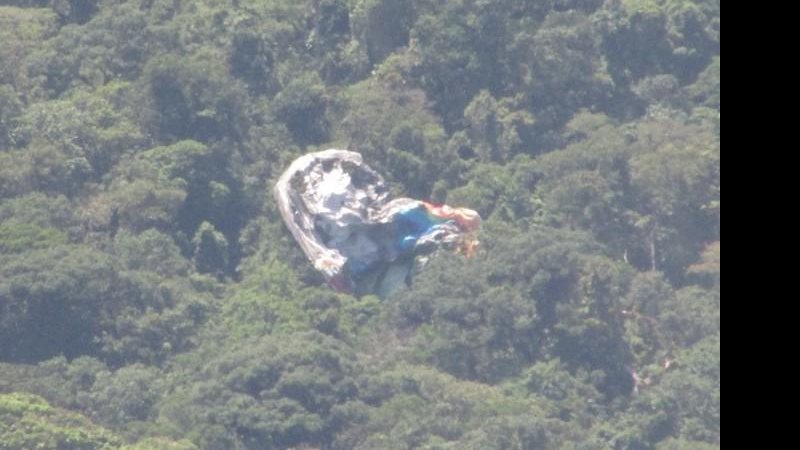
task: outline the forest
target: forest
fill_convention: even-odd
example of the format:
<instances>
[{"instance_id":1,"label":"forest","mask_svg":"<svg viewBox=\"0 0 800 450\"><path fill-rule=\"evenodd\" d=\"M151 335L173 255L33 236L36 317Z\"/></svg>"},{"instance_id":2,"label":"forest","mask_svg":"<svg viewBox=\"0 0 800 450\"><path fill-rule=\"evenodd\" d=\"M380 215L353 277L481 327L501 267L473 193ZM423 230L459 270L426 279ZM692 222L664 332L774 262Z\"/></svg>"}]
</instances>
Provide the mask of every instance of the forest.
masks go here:
<instances>
[{"instance_id":1,"label":"forest","mask_svg":"<svg viewBox=\"0 0 800 450\"><path fill-rule=\"evenodd\" d=\"M720 383L721 211L720 0L0 0L0 450L227 450L284 449L307 450L708 450L720 448ZM282 221L270 190L283 170L299 155L332 147L356 151L385 178L393 194L477 210L483 219L477 255L435 254L409 287L385 299L336 293L306 259Z\"/></svg>"}]
</instances>

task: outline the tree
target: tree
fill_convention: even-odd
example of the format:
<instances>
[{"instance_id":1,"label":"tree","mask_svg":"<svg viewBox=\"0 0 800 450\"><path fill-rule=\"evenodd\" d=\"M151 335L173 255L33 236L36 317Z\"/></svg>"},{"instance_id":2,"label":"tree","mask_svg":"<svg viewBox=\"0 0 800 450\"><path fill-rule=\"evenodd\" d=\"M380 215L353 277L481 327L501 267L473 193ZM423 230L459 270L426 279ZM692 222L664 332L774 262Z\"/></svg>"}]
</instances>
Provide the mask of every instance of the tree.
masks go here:
<instances>
[{"instance_id":1,"label":"tree","mask_svg":"<svg viewBox=\"0 0 800 450\"><path fill-rule=\"evenodd\" d=\"M550 12L535 32L523 31L513 40L514 46L512 52L515 61L520 61L519 71L525 75L517 82L524 87L526 99L533 113L539 120L537 130L542 134L548 134L544 130L557 129L579 109L592 105L605 106L612 97L612 85L593 24L592 18L578 11ZM544 136L544 149L549 149L553 144L547 143L548 137Z\"/></svg>"},{"instance_id":2,"label":"tree","mask_svg":"<svg viewBox=\"0 0 800 450\"><path fill-rule=\"evenodd\" d=\"M400 324L416 328L416 348L419 358L461 378L495 382L518 375L525 366L540 358L557 356L572 367L601 371L606 378L598 382L598 387L612 396L626 391L628 378L624 368L629 356L623 338L622 322L617 314L619 297L625 290L627 271L621 266L597 254L596 244L580 235L541 229L520 233L499 227L494 230L494 238L486 243L486 253L466 261L457 256L449 258L437 257L416 279L414 288L392 300L393 315ZM501 238L503 231L510 234Z\"/></svg>"},{"instance_id":3,"label":"tree","mask_svg":"<svg viewBox=\"0 0 800 450\"><path fill-rule=\"evenodd\" d=\"M159 361L174 351L186 350L196 326L205 319L208 309L208 296L189 288L184 281L169 283L154 279L155 275L143 273L134 274L123 271L118 261L108 255L82 245L61 245L54 247L5 256L0 261L0 308L3 314L0 323L1 359L31 363L61 354L71 357L90 354L105 357L109 362L130 361Z\"/></svg>"},{"instance_id":4,"label":"tree","mask_svg":"<svg viewBox=\"0 0 800 450\"><path fill-rule=\"evenodd\" d=\"M514 154L520 152L520 147L523 141L522 137L527 137L526 132L535 122L534 116L526 111L515 111L514 99L495 100L488 91L481 91L470 103L464 111L464 118L467 125L466 134L469 140L468 146L484 162L502 162L508 160Z\"/></svg>"},{"instance_id":5,"label":"tree","mask_svg":"<svg viewBox=\"0 0 800 450\"><path fill-rule=\"evenodd\" d=\"M245 29L233 35L229 60L232 74L246 82L255 92L266 92L272 88L275 57L272 47L274 45L267 36L263 36L249 29Z\"/></svg>"},{"instance_id":6,"label":"tree","mask_svg":"<svg viewBox=\"0 0 800 450\"><path fill-rule=\"evenodd\" d=\"M22 108L22 104L19 99L17 94L11 86L0 83L0 151L4 150L10 147L14 141L12 134L15 127L15 120L21 114Z\"/></svg>"},{"instance_id":7,"label":"tree","mask_svg":"<svg viewBox=\"0 0 800 450\"><path fill-rule=\"evenodd\" d=\"M127 159L113 169L104 190L89 197L81 212L84 228L113 235L116 228L122 227L138 233L149 228L155 228L165 231L173 231L180 228L177 220L178 214L187 197L186 183L181 180L171 179L165 174L161 172L155 163L142 159Z\"/></svg>"},{"instance_id":8,"label":"tree","mask_svg":"<svg viewBox=\"0 0 800 450\"><path fill-rule=\"evenodd\" d=\"M428 198L435 173L446 178L452 170L453 158L446 152L444 131L439 121L428 109L425 94L418 90L397 89L390 78L385 80L368 80L350 87L343 98L348 105L347 113L337 126L336 140L349 148L360 152L371 166L387 177L389 182L399 183L409 189L409 195Z\"/></svg>"},{"instance_id":9,"label":"tree","mask_svg":"<svg viewBox=\"0 0 800 450\"><path fill-rule=\"evenodd\" d=\"M24 71L19 67L27 55L41 44L44 39L55 31L56 16L53 11L45 8L35 8L29 6L43 6L41 5L26 5L24 0L19 7L7 6L0 6L0 22L2 26L0 32L0 41L4 42L0 50L0 58L4 63L0 70L0 85L19 86L22 90L27 81ZM10 2L4 2L5 5Z\"/></svg>"},{"instance_id":10,"label":"tree","mask_svg":"<svg viewBox=\"0 0 800 450\"><path fill-rule=\"evenodd\" d=\"M504 45L507 40L507 23L503 18L509 12L490 1L459 0L447 2L423 1L417 6L418 17L411 31L411 38L418 55L423 75L418 81L434 103L435 110L441 116L448 127L454 126L461 117L461 113L475 94L484 88L497 93L503 86L502 82L508 70Z\"/></svg>"},{"instance_id":11,"label":"tree","mask_svg":"<svg viewBox=\"0 0 800 450\"><path fill-rule=\"evenodd\" d=\"M75 245L62 245L46 249L29 251L21 255L5 256L0 260L0 271L2 278L0 285L0 307L2 311L2 325L0 329L1 354L3 359L32 362L62 353L71 357L96 352L98 348L96 338L111 327L114 314L126 303L136 302L139 293L120 275L118 268L108 256L88 248Z\"/></svg>"},{"instance_id":12,"label":"tree","mask_svg":"<svg viewBox=\"0 0 800 450\"><path fill-rule=\"evenodd\" d=\"M51 406L43 399L33 395L18 393L0 394L0 449L7 450L29 448L80 450L99 450L109 448L119 448L121 439L108 431L93 424L87 419L75 413Z\"/></svg>"},{"instance_id":13,"label":"tree","mask_svg":"<svg viewBox=\"0 0 800 450\"><path fill-rule=\"evenodd\" d=\"M152 106L152 110L146 112L149 116L147 120L150 130L161 139L170 143L186 139L194 139L206 143L213 140L240 139L246 132L249 125L244 112L246 93L240 83L230 77L224 66L220 65L210 71L204 62L208 60L226 60L213 49L203 49L188 57L177 57L173 55L164 55L150 59L144 69L143 79L147 84L148 95L146 99Z\"/></svg>"},{"instance_id":14,"label":"tree","mask_svg":"<svg viewBox=\"0 0 800 450\"><path fill-rule=\"evenodd\" d=\"M354 8L353 15L354 31L360 40L366 43L370 62L374 66L382 61L394 51L408 44L411 26L413 25L415 12L411 2L399 0L360 0Z\"/></svg>"},{"instance_id":15,"label":"tree","mask_svg":"<svg viewBox=\"0 0 800 450\"><path fill-rule=\"evenodd\" d=\"M137 235L129 231L124 230L115 236L114 247L115 253L129 270L141 270L154 272L163 277L186 277L190 272L190 264L182 256L179 248L171 237L155 229L149 229Z\"/></svg>"},{"instance_id":16,"label":"tree","mask_svg":"<svg viewBox=\"0 0 800 450\"><path fill-rule=\"evenodd\" d=\"M68 172L75 172L75 180L66 180L77 187L89 180L96 181L103 175L127 153L142 149L148 142L139 128L133 111L124 107L132 87L125 83L111 83L96 91L82 90L60 100L40 103L30 107L20 119L18 133L22 142L30 142L30 146L46 144L57 147L67 160L65 164L69 166L84 166L81 173L73 169Z\"/></svg>"},{"instance_id":17,"label":"tree","mask_svg":"<svg viewBox=\"0 0 800 450\"><path fill-rule=\"evenodd\" d=\"M357 368L353 355L342 343L316 332L306 332L260 337L237 342L234 347L220 349L210 360L202 361L191 381L161 404L161 416L176 425L205 448L284 448L302 444L321 445L332 440L338 430L347 424L349 405L356 401L357 389L353 376Z\"/></svg>"},{"instance_id":18,"label":"tree","mask_svg":"<svg viewBox=\"0 0 800 450\"><path fill-rule=\"evenodd\" d=\"M47 248L67 243L67 237L65 233L53 228L43 228L35 225L25 224L17 224L12 222L6 223L0 223L0 252L7 254L18 253L29 250Z\"/></svg>"},{"instance_id":19,"label":"tree","mask_svg":"<svg viewBox=\"0 0 800 450\"><path fill-rule=\"evenodd\" d=\"M193 258L198 271L202 273L222 273L229 263L229 254L228 243L223 234L217 231L212 225L207 222L203 222L198 229L192 241L194 248Z\"/></svg>"},{"instance_id":20,"label":"tree","mask_svg":"<svg viewBox=\"0 0 800 450\"><path fill-rule=\"evenodd\" d=\"M97 421L118 429L123 428L133 423L146 421L152 414L155 403L162 394L163 382L157 369L140 364L134 364L121 368L114 372L105 371L98 374L94 382L85 408L91 412L91 416Z\"/></svg>"},{"instance_id":21,"label":"tree","mask_svg":"<svg viewBox=\"0 0 800 450\"><path fill-rule=\"evenodd\" d=\"M325 114L328 106L328 99L322 81L316 73L304 73L290 81L275 98L272 107L277 117L281 118L293 135L294 139L302 146L321 143L329 138L329 124Z\"/></svg>"},{"instance_id":22,"label":"tree","mask_svg":"<svg viewBox=\"0 0 800 450\"><path fill-rule=\"evenodd\" d=\"M651 269L658 269L664 261L667 270L672 276L680 276L705 244L719 238L719 212L718 205L720 192L719 177L720 158L718 141L707 133L693 127L667 120L645 122L639 128L641 151L631 159L631 183L641 197L638 202L641 213L647 217L647 230L649 234ZM669 239L670 246L662 246Z\"/></svg>"},{"instance_id":23,"label":"tree","mask_svg":"<svg viewBox=\"0 0 800 450\"><path fill-rule=\"evenodd\" d=\"M155 164L160 175L171 184L183 187L186 192L186 197L177 211L177 221L180 228L186 235L193 236L203 222L207 221L214 225L226 235L235 238L241 225L243 213L238 197L238 184L233 178L229 168L227 155L221 150L207 146L196 141L186 140L167 146L153 148L141 154L141 159Z\"/></svg>"},{"instance_id":24,"label":"tree","mask_svg":"<svg viewBox=\"0 0 800 450\"><path fill-rule=\"evenodd\" d=\"M204 0L186 1L6 0L0 14L0 393L0 448L119 449L474 449L655 450L719 448L720 439L720 0ZM329 147L354 150L387 179L391 194L476 209L482 215L481 245L472 256L434 254L418 260L411 286L386 299L339 294L330 289L284 226L270 192L277 176L300 154Z\"/></svg>"},{"instance_id":25,"label":"tree","mask_svg":"<svg viewBox=\"0 0 800 450\"><path fill-rule=\"evenodd\" d=\"M717 55L700 74L695 82L691 85L687 87L688 93L695 102L712 108L721 109L721 59Z\"/></svg>"},{"instance_id":26,"label":"tree","mask_svg":"<svg viewBox=\"0 0 800 450\"><path fill-rule=\"evenodd\" d=\"M338 437L333 449L352 449L387 448L392 449L415 448L476 449L529 448L549 449L558 447L562 431L560 421L546 417L546 400L512 395L497 387L457 379L426 367L400 364L369 377L363 389L374 405L367 417L352 426Z\"/></svg>"},{"instance_id":27,"label":"tree","mask_svg":"<svg viewBox=\"0 0 800 450\"><path fill-rule=\"evenodd\" d=\"M91 18L93 14L97 12L99 0L57 0L52 2L52 6L54 10L59 16L62 22L67 23L75 23L82 24L88 22Z\"/></svg>"}]
</instances>

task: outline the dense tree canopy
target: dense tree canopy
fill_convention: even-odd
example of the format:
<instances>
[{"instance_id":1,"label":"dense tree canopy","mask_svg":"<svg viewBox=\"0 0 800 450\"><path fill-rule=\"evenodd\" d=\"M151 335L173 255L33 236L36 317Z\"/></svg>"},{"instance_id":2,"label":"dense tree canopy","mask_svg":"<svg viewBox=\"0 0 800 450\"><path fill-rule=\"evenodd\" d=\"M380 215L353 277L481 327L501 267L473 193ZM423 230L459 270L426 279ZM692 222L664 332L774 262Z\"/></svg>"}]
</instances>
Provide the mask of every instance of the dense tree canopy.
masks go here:
<instances>
[{"instance_id":1,"label":"dense tree canopy","mask_svg":"<svg viewBox=\"0 0 800 450\"><path fill-rule=\"evenodd\" d=\"M0 0L0 448L90 449L602 449L637 450L720 448L721 130L720 0ZM393 193L477 209L485 219L476 256L433 255L410 287L385 300L334 293L309 265L281 221L269 189L287 164L302 153L334 147L355 150L387 178Z\"/></svg>"}]
</instances>

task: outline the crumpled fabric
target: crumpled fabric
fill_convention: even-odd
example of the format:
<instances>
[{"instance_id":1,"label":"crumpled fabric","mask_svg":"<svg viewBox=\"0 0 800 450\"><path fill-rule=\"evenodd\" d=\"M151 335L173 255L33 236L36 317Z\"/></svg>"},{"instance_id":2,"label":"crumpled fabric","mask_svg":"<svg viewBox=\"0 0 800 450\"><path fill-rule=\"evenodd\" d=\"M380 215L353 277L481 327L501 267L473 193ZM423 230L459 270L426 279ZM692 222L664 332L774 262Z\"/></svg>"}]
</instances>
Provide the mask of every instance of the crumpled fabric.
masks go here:
<instances>
[{"instance_id":1,"label":"crumpled fabric","mask_svg":"<svg viewBox=\"0 0 800 450\"><path fill-rule=\"evenodd\" d=\"M384 297L410 283L413 272L418 268L420 259L442 248L450 249L471 257L478 245L476 235L481 223L480 215L471 209L450 207L407 198L389 199L389 190L381 176L364 163L361 154L352 151L332 149L304 155L294 161L279 179L274 188L274 195L285 224L315 268L323 274L329 285L339 291L358 295L375 294Z\"/></svg>"}]
</instances>

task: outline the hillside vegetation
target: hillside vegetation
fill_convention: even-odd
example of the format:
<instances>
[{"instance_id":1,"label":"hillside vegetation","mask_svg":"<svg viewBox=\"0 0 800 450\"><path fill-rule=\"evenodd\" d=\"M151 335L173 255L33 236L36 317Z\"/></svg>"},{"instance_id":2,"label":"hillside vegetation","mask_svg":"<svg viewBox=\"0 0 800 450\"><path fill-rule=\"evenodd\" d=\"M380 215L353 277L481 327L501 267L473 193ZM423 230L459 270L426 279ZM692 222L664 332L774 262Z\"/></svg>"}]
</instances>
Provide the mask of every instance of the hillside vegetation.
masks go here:
<instances>
[{"instance_id":1,"label":"hillside vegetation","mask_svg":"<svg viewBox=\"0 0 800 450\"><path fill-rule=\"evenodd\" d=\"M707 450L720 447L720 1L708 0L0 0L0 449L86 450L421 449ZM284 227L269 189L297 155L328 148L350 148L385 176L395 194L477 209L484 218L480 249L474 258L443 254L433 257L409 289L384 300L339 294L326 287Z\"/></svg>"}]
</instances>

